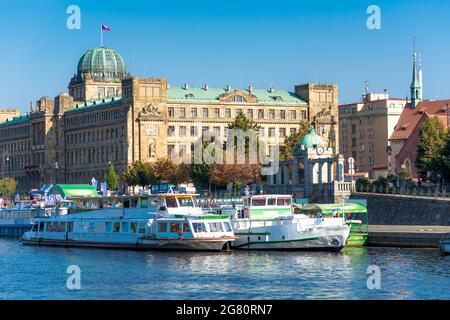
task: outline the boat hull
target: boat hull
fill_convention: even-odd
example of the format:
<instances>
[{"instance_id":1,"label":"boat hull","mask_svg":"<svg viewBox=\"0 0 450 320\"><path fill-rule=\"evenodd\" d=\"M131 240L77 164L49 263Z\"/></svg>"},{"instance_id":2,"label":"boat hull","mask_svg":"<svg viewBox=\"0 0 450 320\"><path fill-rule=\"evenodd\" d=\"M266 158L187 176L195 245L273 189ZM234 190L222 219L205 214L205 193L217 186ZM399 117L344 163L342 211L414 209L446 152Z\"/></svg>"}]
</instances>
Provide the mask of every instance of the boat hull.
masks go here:
<instances>
[{"instance_id":1,"label":"boat hull","mask_svg":"<svg viewBox=\"0 0 450 320\"><path fill-rule=\"evenodd\" d=\"M446 241L441 241L439 245L440 250L442 254L444 254L449 255L450 253L450 240L444 240Z\"/></svg>"},{"instance_id":2,"label":"boat hull","mask_svg":"<svg viewBox=\"0 0 450 320\"><path fill-rule=\"evenodd\" d=\"M340 251L345 245L349 236L350 228L346 225L326 226L328 227L321 226L305 228L302 224L303 222L289 220L283 221L272 222L268 225L245 228L239 230L239 224L235 224L235 233L239 238L231 243L232 249L249 250L277 250L282 251L286 250L307 251Z\"/></svg>"},{"instance_id":3,"label":"boat hull","mask_svg":"<svg viewBox=\"0 0 450 320\"><path fill-rule=\"evenodd\" d=\"M178 251L221 251L226 250L230 247L226 244L231 240L227 239L207 240L188 240L184 239L166 240L161 241L157 240L140 240L135 243L115 242L94 242L90 241L68 240L46 239L26 239L22 238L21 240L22 244L27 245L47 246L68 247L80 247L97 248L118 249L141 250L158 250L165 251L163 250Z\"/></svg>"}]
</instances>

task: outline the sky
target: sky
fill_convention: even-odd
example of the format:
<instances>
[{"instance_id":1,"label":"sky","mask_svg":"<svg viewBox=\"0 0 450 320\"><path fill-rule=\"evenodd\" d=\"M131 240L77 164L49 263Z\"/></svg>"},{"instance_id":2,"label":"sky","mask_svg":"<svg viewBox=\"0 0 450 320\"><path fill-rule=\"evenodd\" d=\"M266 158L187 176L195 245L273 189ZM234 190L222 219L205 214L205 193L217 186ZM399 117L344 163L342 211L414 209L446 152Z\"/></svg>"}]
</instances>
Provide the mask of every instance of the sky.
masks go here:
<instances>
[{"instance_id":1,"label":"sky","mask_svg":"<svg viewBox=\"0 0 450 320\"><path fill-rule=\"evenodd\" d=\"M100 46L100 24L105 24L113 30L104 33L104 46L116 49L124 58L128 71L137 76L165 77L173 87L187 82L191 86L225 87L229 83L233 88L242 87L269 88L272 81L275 88L293 91L296 84L311 83L337 83L339 87L339 104L360 101L367 80L371 92L381 92L386 88L391 97L405 98L408 94L412 76L413 37L417 38L416 45L422 56L425 99L450 99L450 87L447 80L450 75L450 25L448 21L450 1L383 0L324 0L320 1L286 0L269 1L263 0L194 0L190 1L130 0L125 1L83 0L56 0L34 1L15 0L3 5L0 11L0 107L17 107L26 112L30 102L45 96L55 97L58 93L67 91L67 86L80 58L87 49ZM65 10L71 5L78 5L81 11L81 30L70 30L65 23L69 17ZM368 7L374 4L380 7L381 29L370 30L367 26Z\"/></svg>"}]
</instances>

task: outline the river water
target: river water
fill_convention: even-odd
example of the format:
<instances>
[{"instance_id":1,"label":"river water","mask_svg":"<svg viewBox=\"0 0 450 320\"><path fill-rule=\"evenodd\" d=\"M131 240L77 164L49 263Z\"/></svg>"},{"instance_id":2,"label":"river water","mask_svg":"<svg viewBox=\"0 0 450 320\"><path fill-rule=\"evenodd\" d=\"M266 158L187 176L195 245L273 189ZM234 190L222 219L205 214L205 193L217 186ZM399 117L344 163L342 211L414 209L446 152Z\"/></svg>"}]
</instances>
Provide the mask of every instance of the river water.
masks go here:
<instances>
[{"instance_id":1,"label":"river water","mask_svg":"<svg viewBox=\"0 0 450 320\"><path fill-rule=\"evenodd\" d=\"M0 299L208 299L390 299L450 299L450 256L441 256L437 249L347 248L338 253L308 252L248 252L212 253L160 252L121 251L115 250L41 247L23 246L15 239L0 239ZM72 265L79 266L81 290L69 290L66 282L71 275L67 272L67 268ZM369 280L369 284L376 284L377 269L380 271L380 288L368 288L368 266L376 272Z\"/></svg>"}]
</instances>

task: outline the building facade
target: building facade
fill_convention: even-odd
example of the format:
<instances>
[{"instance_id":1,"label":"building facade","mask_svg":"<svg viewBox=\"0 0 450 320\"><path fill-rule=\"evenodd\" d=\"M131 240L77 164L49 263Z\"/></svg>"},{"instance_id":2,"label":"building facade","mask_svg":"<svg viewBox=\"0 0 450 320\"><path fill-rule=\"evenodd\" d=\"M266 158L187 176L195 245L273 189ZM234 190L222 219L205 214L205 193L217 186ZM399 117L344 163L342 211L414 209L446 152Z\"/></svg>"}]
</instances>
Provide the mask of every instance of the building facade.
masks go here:
<instances>
[{"instance_id":1,"label":"building facade","mask_svg":"<svg viewBox=\"0 0 450 320\"><path fill-rule=\"evenodd\" d=\"M132 76L126 72L124 60L115 50L104 48L96 48L86 52L79 61L77 71L70 81L67 93L61 93L56 98L42 97L25 116L16 115L0 124L0 149L2 153L2 173L15 178L19 181L18 191L28 191L45 183L88 183L94 177L101 182L109 164L113 164L118 172L124 171L135 161L153 161L157 158L168 156L174 150L187 154L191 153L194 143L207 132L212 132L224 142L226 138L226 126L233 121L237 114L243 113L261 126L260 136L265 140L267 156L273 151L275 146L283 143L284 138L298 129L300 121L308 121L324 138L326 144L335 154L339 150L338 103L338 85L310 84L296 86L292 92L278 89L233 88L229 85L222 88L210 88L207 84L200 88L193 88L186 84L180 87L170 86L165 78L145 78Z\"/></svg>"},{"instance_id":2,"label":"building facade","mask_svg":"<svg viewBox=\"0 0 450 320\"><path fill-rule=\"evenodd\" d=\"M339 106L340 140L340 153L347 159L351 157L355 158L355 169L359 172L365 172L369 173L369 177L375 179L382 174L384 177L389 170L389 154L387 150L389 143L389 139L398 121L407 101L403 99L389 98L388 93L366 93L363 97L362 102L353 103ZM348 163L346 162L345 167L348 172Z\"/></svg>"}]
</instances>

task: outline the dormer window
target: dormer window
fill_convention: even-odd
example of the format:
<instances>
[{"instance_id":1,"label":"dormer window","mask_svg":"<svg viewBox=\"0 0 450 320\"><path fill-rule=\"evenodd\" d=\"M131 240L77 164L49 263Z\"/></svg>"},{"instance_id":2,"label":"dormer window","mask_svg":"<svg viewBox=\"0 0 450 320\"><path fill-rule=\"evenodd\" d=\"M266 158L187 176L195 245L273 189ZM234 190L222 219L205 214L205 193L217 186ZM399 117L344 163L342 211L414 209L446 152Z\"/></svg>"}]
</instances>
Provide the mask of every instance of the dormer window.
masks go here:
<instances>
[{"instance_id":1,"label":"dormer window","mask_svg":"<svg viewBox=\"0 0 450 320\"><path fill-rule=\"evenodd\" d=\"M244 98L241 96L237 95L233 97L233 102L238 102L243 103L241 102L246 102Z\"/></svg>"},{"instance_id":2,"label":"dormer window","mask_svg":"<svg viewBox=\"0 0 450 320\"><path fill-rule=\"evenodd\" d=\"M283 101L282 97L280 96L273 96L271 97L274 101L279 102Z\"/></svg>"},{"instance_id":3,"label":"dormer window","mask_svg":"<svg viewBox=\"0 0 450 320\"><path fill-rule=\"evenodd\" d=\"M194 99L194 95L191 93L185 95L186 99L190 100Z\"/></svg>"}]
</instances>

